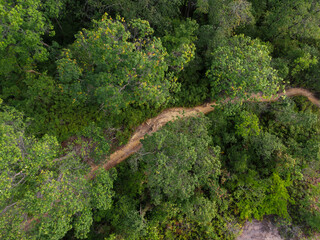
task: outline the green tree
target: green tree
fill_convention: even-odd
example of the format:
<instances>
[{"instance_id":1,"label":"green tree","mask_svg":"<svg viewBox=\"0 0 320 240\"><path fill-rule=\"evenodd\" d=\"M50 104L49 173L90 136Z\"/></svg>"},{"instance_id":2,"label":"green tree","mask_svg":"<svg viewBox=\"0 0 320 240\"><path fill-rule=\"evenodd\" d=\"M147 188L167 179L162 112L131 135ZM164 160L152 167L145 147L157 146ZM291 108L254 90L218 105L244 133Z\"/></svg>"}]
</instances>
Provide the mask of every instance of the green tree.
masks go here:
<instances>
[{"instance_id":1,"label":"green tree","mask_svg":"<svg viewBox=\"0 0 320 240\"><path fill-rule=\"evenodd\" d=\"M275 167L276 167L276 163L275 159L278 157L280 152L287 150L281 140L276 136L267 132L261 132L260 135L251 137L250 142L251 159L255 166L257 166L259 172L265 176L269 176L273 172ZM286 159L289 163L289 159Z\"/></svg>"},{"instance_id":2,"label":"green tree","mask_svg":"<svg viewBox=\"0 0 320 240\"><path fill-rule=\"evenodd\" d=\"M251 2L244 0L198 0L195 12L195 16L201 19L203 23L199 29L199 39L197 47L202 50L207 61L211 59L211 52L215 49L223 44L229 38L234 35L237 28L245 26L249 24L253 24L255 20L251 12Z\"/></svg>"},{"instance_id":3,"label":"green tree","mask_svg":"<svg viewBox=\"0 0 320 240\"><path fill-rule=\"evenodd\" d=\"M311 229L319 232L320 230L320 210L319 212L320 205L319 200L318 200L320 196L320 185L319 183L315 185L311 184L306 191L306 194L299 200L301 201L299 207L299 214L302 218L307 224L307 225L311 227Z\"/></svg>"},{"instance_id":4,"label":"green tree","mask_svg":"<svg viewBox=\"0 0 320 240\"><path fill-rule=\"evenodd\" d=\"M254 136L259 135L261 129L260 129L259 125L259 121L258 117L254 114L246 111L241 111L239 118L240 118L235 127L236 131L236 134L239 135L245 139L246 139L251 136Z\"/></svg>"},{"instance_id":5,"label":"green tree","mask_svg":"<svg viewBox=\"0 0 320 240\"><path fill-rule=\"evenodd\" d=\"M161 130L146 138L142 141L143 145L143 150L141 153L141 158L146 166L147 182L147 186L151 194L153 203L158 204L162 201L168 200L174 202L185 200L194 195L195 189L205 184L209 178L215 178L219 175L220 169L220 163L218 159L219 147L210 147L211 140L207 132L207 118L190 118L183 120L179 120L174 123L169 124Z\"/></svg>"},{"instance_id":6,"label":"green tree","mask_svg":"<svg viewBox=\"0 0 320 240\"><path fill-rule=\"evenodd\" d=\"M262 219L265 213L260 209L266 197L266 193L268 186L269 181L267 180L259 179L259 175L254 171L250 169L246 174L239 175L232 184L228 182L228 188L231 190L235 205L235 212L239 214L240 219L252 219L253 217L257 219Z\"/></svg>"},{"instance_id":7,"label":"green tree","mask_svg":"<svg viewBox=\"0 0 320 240\"><path fill-rule=\"evenodd\" d=\"M264 23L264 34L266 34L267 38L271 40L287 38L299 40L315 39L319 41L320 32L320 28L318 23L320 19L320 3L315 0L300 0L284 1L270 0L268 4L268 9L270 9L266 15Z\"/></svg>"},{"instance_id":8,"label":"green tree","mask_svg":"<svg viewBox=\"0 0 320 240\"><path fill-rule=\"evenodd\" d=\"M92 209L99 209L106 210L111 207L112 189L114 175L109 172L102 171L93 182L84 178L88 168L84 163L80 162L78 157L71 153L59 158L60 152L59 145L56 138L46 135L39 139L25 134L25 124L22 119L22 114L11 108L1 107L0 118L0 187L1 191L0 204L0 238L5 239L61 239L73 227L77 238L86 238L92 223Z\"/></svg>"},{"instance_id":9,"label":"green tree","mask_svg":"<svg viewBox=\"0 0 320 240\"><path fill-rule=\"evenodd\" d=\"M282 80L277 75L277 71L271 67L271 58L269 55L268 47L259 40L253 40L243 35L239 35L232 38L223 46L216 49L212 54L212 61L210 69L206 73L211 85L212 97L217 98L221 93L225 96L245 98L251 94L261 92L265 95L269 96L275 93L279 90L279 84Z\"/></svg>"},{"instance_id":10,"label":"green tree","mask_svg":"<svg viewBox=\"0 0 320 240\"><path fill-rule=\"evenodd\" d=\"M271 178L271 184L268 189L267 192L266 198L264 200L263 204L260 206L264 215L277 214L277 215L282 217L287 218L289 217L288 210L288 204L294 202L291 198L288 192L287 188L291 186L292 186L292 180L291 182L289 177L285 180L281 179L281 178L277 173L273 173L272 177Z\"/></svg>"},{"instance_id":11,"label":"green tree","mask_svg":"<svg viewBox=\"0 0 320 240\"><path fill-rule=\"evenodd\" d=\"M59 78L62 87L70 96L70 104L81 104L86 100L99 105L103 108L108 108L116 112L126 108L130 105L138 106L159 107L170 100L170 93L177 89L176 77L172 71L168 71L167 53L160 39L152 37L153 29L150 27L148 22L139 19L126 23L124 19L119 17L114 21L106 15L99 21L94 21L94 28L91 30L84 30L77 34L75 43L68 49L63 52L63 58L57 61L58 66ZM181 70L184 64L190 60L191 53L188 48L180 51L181 60L177 63L173 63L172 67L179 65L177 71Z\"/></svg>"},{"instance_id":12,"label":"green tree","mask_svg":"<svg viewBox=\"0 0 320 240\"><path fill-rule=\"evenodd\" d=\"M258 37L264 41L268 41L272 43L274 48L273 56L278 58L273 61L275 68L279 70L280 75L286 80L290 81L291 85L297 85L313 89L318 91L319 86L316 80L318 76L319 42L319 35L320 29L318 24L320 17L320 4L314 0L302 0L282 1L272 0L268 1L264 0L251 0L254 10L253 12L257 20L258 24L253 27L247 27L242 29L245 34L254 37Z\"/></svg>"},{"instance_id":13,"label":"green tree","mask_svg":"<svg viewBox=\"0 0 320 240\"><path fill-rule=\"evenodd\" d=\"M46 56L46 52L45 48L41 42L41 37L48 28L45 23L45 18L40 10L41 0L37 0L35 1L1 1L0 15L1 21L0 35L1 37L1 65L1 74L7 74L18 69L28 68L34 60L43 60Z\"/></svg>"},{"instance_id":14,"label":"green tree","mask_svg":"<svg viewBox=\"0 0 320 240\"><path fill-rule=\"evenodd\" d=\"M208 23L213 26L216 31L217 40L220 39L220 40L226 37L230 37L235 29L240 26L254 22L254 18L251 12L251 2L244 0L198 0L197 3L197 8L196 12L200 12L208 15Z\"/></svg>"},{"instance_id":15,"label":"green tree","mask_svg":"<svg viewBox=\"0 0 320 240\"><path fill-rule=\"evenodd\" d=\"M37 73L37 63L42 62L47 59L49 53L47 49L49 45L45 43L43 39L45 35L51 37L54 33L50 18L57 16L59 11L63 4L62 1L21 0L17 1L9 0L2 0L0 3L0 63L1 93L3 100L10 96L20 97L24 95L23 88L26 84L21 80L26 72Z\"/></svg>"},{"instance_id":16,"label":"green tree","mask_svg":"<svg viewBox=\"0 0 320 240\"><path fill-rule=\"evenodd\" d=\"M222 168L227 172L226 176L221 178L226 183L222 186L227 188L232 197L230 208L243 219L255 218L260 219L265 215L274 214L290 220L294 219L301 224L314 228L318 221L320 215L312 208L317 192L314 188L310 187L309 182L316 178L319 167L319 129L317 125L319 121L317 108L313 109L301 99L295 103L292 99L287 98L273 103L245 103L235 109L227 105L223 105L208 116L212 122L210 129L214 144L219 144L222 149L221 161L223 164Z\"/></svg>"},{"instance_id":17,"label":"green tree","mask_svg":"<svg viewBox=\"0 0 320 240\"><path fill-rule=\"evenodd\" d=\"M287 188L293 185L290 179L282 180L276 172L270 178L260 179L256 172L250 170L247 174L240 176L236 183L235 182L236 187L234 190L233 195L235 199L235 203L241 219L252 219L253 217L257 219L262 219L266 215L275 214L281 217L289 218L288 209L288 204L293 202L288 192Z\"/></svg>"},{"instance_id":18,"label":"green tree","mask_svg":"<svg viewBox=\"0 0 320 240\"><path fill-rule=\"evenodd\" d=\"M213 218L217 216L218 207L215 201L213 201L199 194L199 196L193 196L181 206L181 212L186 215L186 219L196 222L203 225L208 224L212 221Z\"/></svg>"},{"instance_id":19,"label":"green tree","mask_svg":"<svg viewBox=\"0 0 320 240\"><path fill-rule=\"evenodd\" d=\"M118 1L114 0L88 0L81 2L75 2L71 0L67 0L71 8L73 8L73 14L77 15L77 19L83 22L101 18L104 13L107 12L111 13L114 15L119 14L129 20L140 18L149 22L153 28L157 29L157 32L164 33L164 29L168 27L173 19L178 19L181 13L180 8L186 4L184 0L175 0L171 1L163 0L122 0Z\"/></svg>"},{"instance_id":20,"label":"green tree","mask_svg":"<svg viewBox=\"0 0 320 240\"><path fill-rule=\"evenodd\" d=\"M136 207L138 202L134 199L125 196L121 196L119 200L115 204L114 208L108 212L109 216L108 217L108 221L110 221L112 225L115 229L118 234L122 236L126 239L137 239L145 234L146 228L146 221Z\"/></svg>"},{"instance_id":21,"label":"green tree","mask_svg":"<svg viewBox=\"0 0 320 240\"><path fill-rule=\"evenodd\" d=\"M185 21L173 20L171 25L166 32L166 33L161 39L165 48L167 49L168 55L167 60L170 68L177 72L181 71L187 63L194 59L195 51L195 46L194 42L197 38L194 33L198 30L198 23L194 20L188 19Z\"/></svg>"}]
</instances>

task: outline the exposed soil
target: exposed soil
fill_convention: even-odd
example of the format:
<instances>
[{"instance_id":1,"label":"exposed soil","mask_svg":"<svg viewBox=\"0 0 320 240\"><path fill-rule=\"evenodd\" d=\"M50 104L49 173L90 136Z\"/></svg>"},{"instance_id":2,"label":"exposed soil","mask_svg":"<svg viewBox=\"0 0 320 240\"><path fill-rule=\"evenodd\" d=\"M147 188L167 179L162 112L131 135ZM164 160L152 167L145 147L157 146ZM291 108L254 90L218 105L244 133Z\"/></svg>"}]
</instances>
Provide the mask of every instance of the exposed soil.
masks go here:
<instances>
[{"instance_id":1,"label":"exposed soil","mask_svg":"<svg viewBox=\"0 0 320 240\"><path fill-rule=\"evenodd\" d=\"M122 147L118 150L110 155L103 164L102 167L107 170L115 166L133 154L140 150L141 146L140 140L143 139L146 134L151 134L157 131L168 122L180 118L197 115L202 114L200 113L206 114L214 110L215 106L217 105L215 101L211 103L207 103L196 107L190 108L171 108L164 111L156 117L149 119L144 123L138 127L129 141L126 145ZM277 101L280 97L285 96L289 97L296 96L304 96L308 98L312 103L320 107L320 101L315 97L313 93L305 89L301 88L291 88L270 98L265 98L260 94L256 94L252 95L248 101L255 102L272 102ZM97 166L92 166L91 170L87 177L90 178L94 178L96 171L101 165ZM230 100L230 98L227 98L224 103L237 101L237 99Z\"/></svg>"},{"instance_id":2,"label":"exposed soil","mask_svg":"<svg viewBox=\"0 0 320 240\"><path fill-rule=\"evenodd\" d=\"M252 222L246 222L243 227L242 232L242 234L235 240L283 240L278 232L277 228L268 220L258 221L254 219L253 218Z\"/></svg>"}]
</instances>

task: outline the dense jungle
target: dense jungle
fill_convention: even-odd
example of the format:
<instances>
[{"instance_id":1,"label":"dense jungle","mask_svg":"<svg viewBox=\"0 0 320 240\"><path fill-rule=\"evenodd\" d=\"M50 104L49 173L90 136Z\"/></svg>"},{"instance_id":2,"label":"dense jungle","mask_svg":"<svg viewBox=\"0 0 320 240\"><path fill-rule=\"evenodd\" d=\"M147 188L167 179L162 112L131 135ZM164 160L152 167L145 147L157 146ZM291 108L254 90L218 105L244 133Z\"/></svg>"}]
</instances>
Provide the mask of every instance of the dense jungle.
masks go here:
<instances>
[{"instance_id":1,"label":"dense jungle","mask_svg":"<svg viewBox=\"0 0 320 240\"><path fill-rule=\"evenodd\" d=\"M211 239L232 240L241 235L241 228L246 221L271 219L283 239L320 239L320 64L320 1L316 0L0 0L0 239L8 240L23 239L85 239L118 240L151 239Z\"/></svg>"}]
</instances>

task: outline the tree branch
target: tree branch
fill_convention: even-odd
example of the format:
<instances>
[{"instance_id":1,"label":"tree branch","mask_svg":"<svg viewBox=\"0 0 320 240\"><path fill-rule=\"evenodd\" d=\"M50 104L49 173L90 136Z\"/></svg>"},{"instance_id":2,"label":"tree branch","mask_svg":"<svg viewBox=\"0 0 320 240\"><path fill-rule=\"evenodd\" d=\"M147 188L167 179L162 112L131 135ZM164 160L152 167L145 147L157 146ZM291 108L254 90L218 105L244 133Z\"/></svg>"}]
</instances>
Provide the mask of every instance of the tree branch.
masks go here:
<instances>
[{"instance_id":1,"label":"tree branch","mask_svg":"<svg viewBox=\"0 0 320 240\"><path fill-rule=\"evenodd\" d=\"M75 152L76 151L73 151L68 154L62 157L54 159L53 162L57 162L62 161L74 156Z\"/></svg>"},{"instance_id":2,"label":"tree branch","mask_svg":"<svg viewBox=\"0 0 320 240\"><path fill-rule=\"evenodd\" d=\"M26 72L32 73L40 75L42 75L42 74L34 70L26 70Z\"/></svg>"},{"instance_id":3,"label":"tree branch","mask_svg":"<svg viewBox=\"0 0 320 240\"><path fill-rule=\"evenodd\" d=\"M4 214L9 208L17 204L19 202L14 202L16 203L13 203L7 206L1 211L0 215Z\"/></svg>"}]
</instances>

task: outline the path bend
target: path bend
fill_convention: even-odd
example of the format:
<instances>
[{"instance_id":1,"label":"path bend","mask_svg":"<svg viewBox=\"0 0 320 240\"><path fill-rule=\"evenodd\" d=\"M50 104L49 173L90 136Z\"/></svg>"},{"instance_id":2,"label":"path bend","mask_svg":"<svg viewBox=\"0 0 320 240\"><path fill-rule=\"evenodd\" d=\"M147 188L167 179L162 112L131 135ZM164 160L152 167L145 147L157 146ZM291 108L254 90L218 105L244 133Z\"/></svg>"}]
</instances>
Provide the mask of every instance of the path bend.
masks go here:
<instances>
[{"instance_id":1,"label":"path bend","mask_svg":"<svg viewBox=\"0 0 320 240\"><path fill-rule=\"evenodd\" d=\"M201 113L206 114L214 110L217 102L211 102L198 106L190 108L170 108L164 111L157 116L153 118L149 119L138 127L131 138L128 143L113 153L107 158L103 164L91 167L91 170L87 176L90 179L95 177L95 173L101 166L105 169L108 170L114 167L133 154L140 150L142 146L140 140L144 138L145 135L153 133L157 131L168 122L174 120L178 118L193 116ZM273 102L277 101L280 97L285 96L289 97L298 96L302 96L307 97L309 101L316 105L320 108L320 101L315 97L313 93L305 89L301 88L290 88L284 92L273 96L269 98L265 98L260 94L254 94L246 101L253 102ZM223 103L232 102L236 101L229 98L228 97Z\"/></svg>"}]
</instances>

